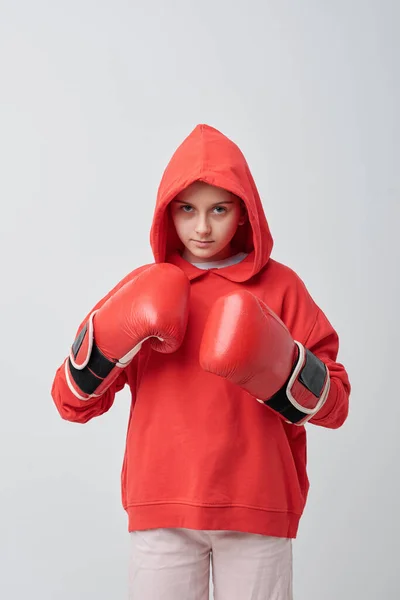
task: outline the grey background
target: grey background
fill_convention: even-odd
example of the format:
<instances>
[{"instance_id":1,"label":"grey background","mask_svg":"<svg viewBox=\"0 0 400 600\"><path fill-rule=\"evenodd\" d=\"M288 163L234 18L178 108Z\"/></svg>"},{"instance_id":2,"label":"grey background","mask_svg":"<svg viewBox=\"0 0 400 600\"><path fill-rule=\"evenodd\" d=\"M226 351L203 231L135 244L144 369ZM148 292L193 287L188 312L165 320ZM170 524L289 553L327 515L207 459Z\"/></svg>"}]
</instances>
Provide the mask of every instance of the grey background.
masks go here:
<instances>
[{"instance_id":1,"label":"grey background","mask_svg":"<svg viewBox=\"0 0 400 600\"><path fill-rule=\"evenodd\" d=\"M350 416L345 426L335 432L308 426L311 493L294 548L295 600L396 599L400 594L398 420L399 193L399 3L394 0L265 1L145 2L78 0L18 2L0 1L0 248L1 258L0 597L12 600L122 599L126 597L128 540L126 517L120 502L120 476L129 406L128 390L120 393L110 413L83 426L61 421L49 393L55 370L67 353L78 324L91 306L130 270L152 259L148 237L157 186L170 154L197 123L207 122L233 138L244 151L259 188L275 241L274 257L296 269L341 336L340 359L348 368L353 386Z\"/></svg>"}]
</instances>

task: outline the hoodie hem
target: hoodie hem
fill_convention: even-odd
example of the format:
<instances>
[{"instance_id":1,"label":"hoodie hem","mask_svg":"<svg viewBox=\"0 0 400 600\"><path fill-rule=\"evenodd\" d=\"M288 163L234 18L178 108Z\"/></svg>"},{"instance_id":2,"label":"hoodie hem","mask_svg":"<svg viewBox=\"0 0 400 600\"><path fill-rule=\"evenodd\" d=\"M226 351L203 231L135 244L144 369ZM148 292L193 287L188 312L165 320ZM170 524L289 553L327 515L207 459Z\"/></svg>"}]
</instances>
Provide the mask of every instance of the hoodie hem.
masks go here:
<instances>
[{"instance_id":1,"label":"hoodie hem","mask_svg":"<svg viewBox=\"0 0 400 600\"><path fill-rule=\"evenodd\" d=\"M128 517L128 527L129 531L163 528L185 528L197 530L224 530L244 532L276 537L291 538L296 538L301 515L288 512L280 512L248 507L228 506L201 506L173 503L166 504L137 505L125 507Z\"/></svg>"}]
</instances>

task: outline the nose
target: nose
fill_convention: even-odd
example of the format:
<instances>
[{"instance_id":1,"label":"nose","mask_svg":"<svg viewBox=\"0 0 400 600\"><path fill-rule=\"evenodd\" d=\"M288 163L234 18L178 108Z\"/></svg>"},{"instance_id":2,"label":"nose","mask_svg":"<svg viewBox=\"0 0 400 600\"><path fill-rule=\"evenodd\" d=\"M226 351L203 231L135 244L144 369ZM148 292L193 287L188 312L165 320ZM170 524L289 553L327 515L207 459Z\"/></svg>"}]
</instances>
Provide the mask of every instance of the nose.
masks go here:
<instances>
[{"instance_id":1,"label":"nose","mask_svg":"<svg viewBox=\"0 0 400 600\"><path fill-rule=\"evenodd\" d=\"M204 237L208 236L211 232L211 228L206 215L202 215L200 214L196 222L195 229L196 234L200 237Z\"/></svg>"}]
</instances>

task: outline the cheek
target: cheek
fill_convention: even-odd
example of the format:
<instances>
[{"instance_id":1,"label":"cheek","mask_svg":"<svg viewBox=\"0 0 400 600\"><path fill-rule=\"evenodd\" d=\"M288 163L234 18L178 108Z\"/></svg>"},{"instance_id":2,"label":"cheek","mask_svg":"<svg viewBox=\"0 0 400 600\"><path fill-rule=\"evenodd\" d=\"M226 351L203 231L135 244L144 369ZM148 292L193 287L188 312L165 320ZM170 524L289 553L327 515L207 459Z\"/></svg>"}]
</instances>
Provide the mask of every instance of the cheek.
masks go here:
<instances>
[{"instance_id":1,"label":"cheek","mask_svg":"<svg viewBox=\"0 0 400 600\"><path fill-rule=\"evenodd\" d=\"M234 214L228 216L230 217L225 220L221 229L221 233L225 238L229 238L231 239L234 235L238 227L238 225L240 218L240 214L238 214L234 213Z\"/></svg>"},{"instance_id":2,"label":"cheek","mask_svg":"<svg viewBox=\"0 0 400 600\"><path fill-rule=\"evenodd\" d=\"M187 232L188 228L188 219L184 218L184 216L179 213L173 213L172 216L172 220L175 227L177 233L179 238L185 237L185 233Z\"/></svg>"}]
</instances>

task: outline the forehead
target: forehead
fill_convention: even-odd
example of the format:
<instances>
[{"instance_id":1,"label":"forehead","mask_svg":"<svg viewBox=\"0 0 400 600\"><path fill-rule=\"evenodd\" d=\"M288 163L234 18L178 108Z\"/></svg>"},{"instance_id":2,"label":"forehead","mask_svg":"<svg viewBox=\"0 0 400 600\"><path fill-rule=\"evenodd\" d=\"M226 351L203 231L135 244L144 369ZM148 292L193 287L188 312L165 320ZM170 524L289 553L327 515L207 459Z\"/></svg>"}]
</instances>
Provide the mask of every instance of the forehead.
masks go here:
<instances>
[{"instance_id":1,"label":"forehead","mask_svg":"<svg viewBox=\"0 0 400 600\"><path fill-rule=\"evenodd\" d=\"M187 202L192 204L203 205L235 201L234 195L227 190L210 185L203 182L198 181L193 183L179 193L176 199L180 201Z\"/></svg>"}]
</instances>

